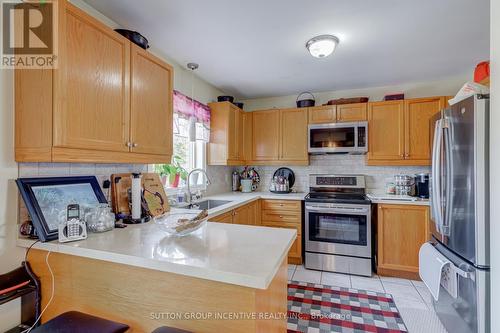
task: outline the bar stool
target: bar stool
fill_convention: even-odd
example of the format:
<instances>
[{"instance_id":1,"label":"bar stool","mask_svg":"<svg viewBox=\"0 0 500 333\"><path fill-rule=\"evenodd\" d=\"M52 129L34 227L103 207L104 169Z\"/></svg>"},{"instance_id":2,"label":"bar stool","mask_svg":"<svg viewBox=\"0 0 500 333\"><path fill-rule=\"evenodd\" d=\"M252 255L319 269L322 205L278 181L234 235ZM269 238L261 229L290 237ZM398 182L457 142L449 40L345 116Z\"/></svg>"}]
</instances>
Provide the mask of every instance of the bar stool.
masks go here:
<instances>
[{"instance_id":1,"label":"bar stool","mask_svg":"<svg viewBox=\"0 0 500 333\"><path fill-rule=\"evenodd\" d=\"M192 332L180 329L168 327L167 326L163 326L154 330L152 333L192 333Z\"/></svg>"},{"instance_id":2,"label":"bar stool","mask_svg":"<svg viewBox=\"0 0 500 333\"><path fill-rule=\"evenodd\" d=\"M122 333L128 330L129 326L124 324L112 321L98 317L76 311L68 311L52 319L40 326L32 330L31 333L97 333L95 332L104 333Z\"/></svg>"}]
</instances>

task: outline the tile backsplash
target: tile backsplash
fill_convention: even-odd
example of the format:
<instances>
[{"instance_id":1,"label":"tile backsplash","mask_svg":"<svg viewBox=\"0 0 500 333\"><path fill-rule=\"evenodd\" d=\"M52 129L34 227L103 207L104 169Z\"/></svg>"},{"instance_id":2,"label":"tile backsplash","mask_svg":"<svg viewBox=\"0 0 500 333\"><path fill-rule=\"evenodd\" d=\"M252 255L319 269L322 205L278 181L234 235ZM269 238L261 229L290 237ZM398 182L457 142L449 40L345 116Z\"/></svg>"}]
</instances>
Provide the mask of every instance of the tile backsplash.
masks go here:
<instances>
[{"instance_id":1,"label":"tile backsplash","mask_svg":"<svg viewBox=\"0 0 500 333\"><path fill-rule=\"evenodd\" d=\"M386 179L396 174L407 174L430 173L430 167L425 166L415 167L379 166L366 166L366 155L312 155L310 158L310 166L293 166L289 168L294 171L296 179L294 189L299 192L309 192L309 174L358 174L365 175L366 179L366 186L368 191L384 191ZM273 173L279 166L259 166L255 168L259 174L261 179L259 190L267 192Z\"/></svg>"}]
</instances>

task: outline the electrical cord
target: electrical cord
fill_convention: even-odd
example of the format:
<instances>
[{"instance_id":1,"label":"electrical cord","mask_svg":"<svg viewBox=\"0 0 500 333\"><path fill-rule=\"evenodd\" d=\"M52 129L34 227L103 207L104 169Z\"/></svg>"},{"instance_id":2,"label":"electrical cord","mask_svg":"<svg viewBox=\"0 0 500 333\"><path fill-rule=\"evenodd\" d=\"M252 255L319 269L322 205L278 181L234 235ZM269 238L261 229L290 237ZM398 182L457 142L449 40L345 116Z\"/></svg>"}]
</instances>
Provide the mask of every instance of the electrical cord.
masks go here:
<instances>
[{"instance_id":1,"label":"electrical cord","mask_svg":"<svg viewBox=\"0 0 500 333\"><path fill-rule=\"evenodd\" d=\"M25 262L29 261L28 260L27 258L29 253L29 252L34 245L40 241L38 238L37 240L30 245L27 249L25 255Z\"/></svg>"},{"instance_id":2,"label":"electrical cord","mask_svg":"<svg viewBox=\"0 0 500 333\"><path fill-rule=\"evenodd\" d=\"M22 333L29 333L37 324L46 310L52 302L55 292L55 279L54 274L48 260L51 253L51 251L48 251L48 252L45 259L46 264L51 276L51 285L52 289L51 296L49 300L44 308L34 323L31 327L21 332ZM31 248L38 240L32 244L28 249L26 252L26 254L25 258L27 258L28 253Z\"/></svg>"}]
</instances>

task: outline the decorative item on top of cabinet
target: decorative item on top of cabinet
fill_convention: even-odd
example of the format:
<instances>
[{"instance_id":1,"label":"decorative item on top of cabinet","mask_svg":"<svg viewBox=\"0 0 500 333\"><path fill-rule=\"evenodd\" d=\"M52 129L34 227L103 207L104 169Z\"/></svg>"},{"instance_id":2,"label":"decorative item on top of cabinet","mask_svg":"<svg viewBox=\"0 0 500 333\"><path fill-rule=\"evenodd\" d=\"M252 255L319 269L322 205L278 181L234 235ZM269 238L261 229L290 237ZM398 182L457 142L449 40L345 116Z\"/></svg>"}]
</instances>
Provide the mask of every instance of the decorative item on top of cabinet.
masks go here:
<instances>
[{"instance_id":1,"label":"decorative item on top of cabinet","mask_svg":"<svg viewBox=\"0 0 500 333\"><path fill-rule=\"evenodd\" d=\"M431 165L431 141L433 129L430 124L431 118L446 106L446 97L439 97L420 98L395 101L373 102L368 104L369 136L369 147L367 165Z\"/></svg>"},{"instance_id":2,"label":"decorative item on top of cabinet","mask_svg":"<svg viewBox=\"0 0 500 333\"><path fill-rule=\"evenodd\" d=\"M245 165L244 146L243 139L245 135L245 130L249 130L248 126L244 126L243 120L250 121L248 118L243 116L243 111L228 101L222 102L208 103L211 110L211 123L210 140L208 152L208 165Z\"/></svg>"},{"instance_id":3,"label":"decorative item on top of cabinet","mask_svg":"<svg viewBox=\"0 0 500 333\"><path fill-rule=\"evenodd\" d=\"M293 109L271 110L253 111L253 158L252 162L257 165L281 165L285 163L289 165L309 165L309 158L307 150L307 131L308 115L307 108L291 108Z\"/></svg>"},{"instance_id":4,"label":"decorative item on top of cabinet","mask_svg":"<svg viewBox=\"0 0 500 333\"><path fill-rule=\"evenodd\" d=\"M161 140L151 145L140 137L136 143L131 135L141 124L136 124L137 118L131 115L130 99L133 94L140 102L142 91L130 91L135 87L131 80L131 44L129 40L68 2L63 0L57 2L59 14L58 41L59 49L57 70L15 70L15 121L16 137L15 144L16 162L81 162L114 163L169 163L171 156L171 141ZM146 105L155 108L147 112L161 118L153 128L154 135L148 140L156 140L156 134L161 132L163 136L171 136L171 124L162 121L171 118L172 108L171 94L172 68L165 63L154 60L164 75L160 83L165 84L160 93L149 93L147 97L152 101ZM147 86L144 90L157 92L157 88ZM143 57L157 59L145 52ZM152 119L139 120L148 124ZM138 147L146 142L143 148ZM136 112L132 106L132 113Z\"/></svg>"},{"instance_id":5,"label":"decorative item on top of cabinet","mask_svg":"<svg viewBox=\"0 0 500 333\"><path fill-rule=\"evenodd\" d=\"M293 200L262 200L261 204L262 212L261 223L263 226L295 229L297 230L297 237L290 250L288 256L288 262L292 264L302 264L302 206L301 201Z\"/></svg>"},{"instance_id":6,"label":"decorative item on top of cabinet","mask_svg":"<svg viewBox=\"0 0 500 333\"><path fill-rule=\"evenodd\" d=\"M378 246L377 261L377 274L384 276L391 276L414 279L419 279L418 273L419 269L418 253L422 244L429 240L429 227L430 223L429 218L429 206L414 205L378 204L377 225L377 242Z\"/></svg>"}]
</instances>

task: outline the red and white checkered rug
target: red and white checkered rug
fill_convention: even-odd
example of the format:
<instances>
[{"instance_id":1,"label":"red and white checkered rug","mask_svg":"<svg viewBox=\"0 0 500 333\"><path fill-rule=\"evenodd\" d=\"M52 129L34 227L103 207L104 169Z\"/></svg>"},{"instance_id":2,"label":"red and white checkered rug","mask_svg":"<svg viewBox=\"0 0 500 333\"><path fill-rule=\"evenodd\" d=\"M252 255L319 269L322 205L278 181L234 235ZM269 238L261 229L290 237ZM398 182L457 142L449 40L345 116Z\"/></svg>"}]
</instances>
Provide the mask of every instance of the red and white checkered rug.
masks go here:
<instances>
[{"instance_id":1,"label":"red and white checkered rug","mask_svg":"<svg viewBox=\"0 0 500 333\"><path fill-rule=\"evenodd\" d=\"M387 333L408 332L391 295L377 292L338 287L328 286L303 282L289 281L288 286L288 333L327 333L331 332L356 333L366 332Z\"/></svg>"}]
</instances>

